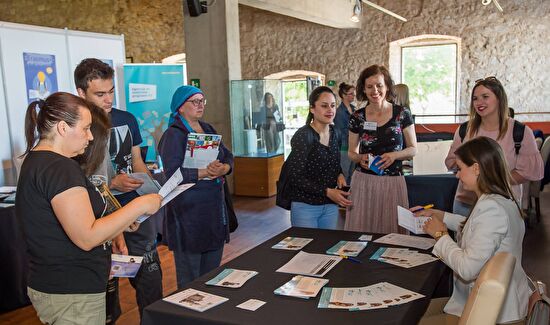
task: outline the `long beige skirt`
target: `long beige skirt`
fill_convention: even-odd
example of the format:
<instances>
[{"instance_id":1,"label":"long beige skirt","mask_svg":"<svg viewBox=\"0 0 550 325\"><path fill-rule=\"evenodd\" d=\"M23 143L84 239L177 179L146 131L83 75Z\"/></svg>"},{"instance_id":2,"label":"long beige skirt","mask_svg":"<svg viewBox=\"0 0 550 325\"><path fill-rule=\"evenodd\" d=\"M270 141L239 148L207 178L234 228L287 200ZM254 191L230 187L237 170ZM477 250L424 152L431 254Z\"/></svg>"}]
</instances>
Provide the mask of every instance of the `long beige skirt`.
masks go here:
<instances>
[{"instance_id":1,"label":"long beige skirt","mask_svg":"<svg viewBox=\"0 0 550 325\"><path fill-rule=\"evenodd\" d=\"M409 207L406 184L404 176L380 176L368 174L358 171L354 171L351 183L351 200L354 204L346 210L345 230L378 233L406 233L405 229L398 226L397 215L397 206Z\"/></svg>"}]
</instances>

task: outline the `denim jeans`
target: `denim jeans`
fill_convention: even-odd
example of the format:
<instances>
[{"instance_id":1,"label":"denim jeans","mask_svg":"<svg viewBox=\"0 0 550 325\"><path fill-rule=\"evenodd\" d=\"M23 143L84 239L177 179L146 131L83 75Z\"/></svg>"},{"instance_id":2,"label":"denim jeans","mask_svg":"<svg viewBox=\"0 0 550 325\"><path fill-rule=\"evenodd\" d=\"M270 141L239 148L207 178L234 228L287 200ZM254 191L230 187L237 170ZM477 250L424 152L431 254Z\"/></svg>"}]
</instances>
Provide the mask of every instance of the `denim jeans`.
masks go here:
<instances>
[{"instance_id":1,"label":"denim jeans","mask_svg":"<svg viewBox=\"0 0 550 325\"><path fill-rule=\"evenodd\" d=\"M202 275L214 269L220 265L223 252L223 246L222 248L215 250L199 253L175 250L173 251L175 263L178 289L182 289L185 285Z\"/></svg>"},{"instance_id":2,"label":"denim jeans","mask_svg":"<svg viewBox=\"0 0 550 325\"><path fill-rule=\"evenodd\" d=\"M300 202L291 202L291 225L298 227L329 229L336 229L338 218L338 208L336 204L312 205Z\"/></svg>"}]
</instances>

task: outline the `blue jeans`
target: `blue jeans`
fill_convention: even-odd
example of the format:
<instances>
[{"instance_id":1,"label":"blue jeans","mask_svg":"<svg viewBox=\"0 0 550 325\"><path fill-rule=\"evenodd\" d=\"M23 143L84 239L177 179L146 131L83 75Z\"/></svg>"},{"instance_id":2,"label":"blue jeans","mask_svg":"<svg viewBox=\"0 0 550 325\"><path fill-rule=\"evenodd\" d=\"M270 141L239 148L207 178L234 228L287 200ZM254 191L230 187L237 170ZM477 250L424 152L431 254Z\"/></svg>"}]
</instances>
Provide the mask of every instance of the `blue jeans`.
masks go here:
<instances>
[{"instance_id":1,"label":"blue jeans","mask_svg":"<svg viewBox=\"0 0 550 325\"><path fill-rule=\"evenodd\" d=\"M312 205L300 202L291 202L291 225L298 227L329 229L336 229L338 218L338 208L336 204Z\"/></svg>"},{"instance_id":2,"label":"blue jeans","mask_svg":"<svg viewBox=\"0 0 550 325\"><path fill-rule=\"evenodd\" d=\"M223 252L223 246L222 248L215 250L199 253L175 250L173 251L175 263L178 289L182 289L185 285L202 275L214 269L220 265Z\"/></svg>"},{"instance_id":3,"label":"blue jeans","mask_svg":"<svg viewBox=\"0 0 550 325\"><path fill-rule=\"evenodd\" d=\"M462 202L458 201L455 199L453 203L453 213L464 216L468 216L472 207L472 206Z\"/></svg>"}]
</instances>

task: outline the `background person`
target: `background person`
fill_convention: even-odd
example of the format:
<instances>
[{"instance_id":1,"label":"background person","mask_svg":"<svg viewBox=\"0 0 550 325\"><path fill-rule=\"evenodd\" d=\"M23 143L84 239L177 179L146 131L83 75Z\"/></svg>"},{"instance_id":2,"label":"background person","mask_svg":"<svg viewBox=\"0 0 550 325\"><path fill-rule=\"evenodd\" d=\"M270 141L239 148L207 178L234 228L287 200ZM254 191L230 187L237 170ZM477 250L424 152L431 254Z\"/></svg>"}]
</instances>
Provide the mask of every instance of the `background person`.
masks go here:
<instances>
[{"instance_id":1,"label":"background person","mask_svg":"<svg viewBox=\"0 0 550 325\"><path fill-rule=\"evenodd\" d=\"M525 230L520 208L510 185L511 177L502 149L497 142L487 137L481 136L464 143L455 152L458 170L457 175L466 190L475 193L477 199L474 208L468 217L432 209L415 213L421 216L428 216L432 219L424 224L424 231L437 240L432 252L454 271L454 286L452 296L446 299L435 299L430 306L428 315L437 313L435 307L439 306L439 313L446 312L460 317L475 281L487 261L498 252L507 252L515 256L516 262L504 303L497 320L499 324L523 320L527 314L527 308L530 292L527 277L521 265L522 257L522 246ZM457 243L447 233L448 229L459 232Z\"/></svg>"},{"instance_id":2,"label":"background person","mask_svg":"<svg viewBox=\"0 0 550 325\"><path fill-rule=\"evenodd\" d=\"M196 184L167 204L164 236L165 234L169 249L173 251L175 263L178 288L183 288L187 283L219 266L222 258L224 242L229 240L228 220L223 187L224 176L231 172L233 164L233 154L220 142L218 158L203 169L183 168L187 142L189 133L217 134L216 130L209 124L200 120L204 113L206 100L201 90L192 86L181 86L174 93L171 104L172 118L170 125L161 138L159 145L159 152L161 156L167 178L171 177L176 170L180 169L183 176L183 183L194 183Z\"/></svg>"},{"instance_id":3,"label":"background person","mask_svg":"<svg viewBox=\"0 0 550 325\"><path fill-rule=\"evenodd\" d=\"M353 102L355 98L355 86L342 82L340 84L338 93L341 99L341 102L336 111L336 114L334 118L334 127L340 134L342 144L340 148L340 162L344 176L348 185L351 183L351 177L355 164L350 159L348 155L348 132L350 116L354 112L356 108Z\"/></svg>"},{"instance_id":4,"label":"background person","mask_svg":"<svg viewBox=\"0 0 550 325\"><path fill-rule=\"evenodd\" d=\"M338 204L344 206L350 206L352 202L346 198L350 193L337 189L347 185L340 164L340 152L341 143L339 135L332 124L335 114L335 96L330 88L322 86L313 90L309 97L309 112L305 126L301 127L294 135L291 141L292 151L287 161L289 165L290 196L291 202L291 226L302 227L332 229L336 229L338 218Z\"/></svg>"},{"instance_id":5,"label":"background person","mask_svg":"<svg viewBox=\"0 0 550 325\"><path fill-rule=\"evenodd\" d=\"M366 101L367 105L352 114L349 124L349 158L359 165L352 176L353 188L351 192L351 200L355 203L347 209L345 230L388 233L403 231L397 224L397 205L408 207L408 201L406 184L402 171L402 160L409 159L416 154L416 136L413 122L409 109L391 103L393 96L392 90L393 84L389 71L384 66L372 65L362 71L357 82L357 100ZM383 172L380 176L369 167L369 155L381 157L376 166ZM405 143L407 148L403 149Z\"/></svg>"},{"instance_id":6,"label":"background person","mask_svg":"<svg viewBox=\"0 0 550 325\"><path fill-rule=\"evenodd\" d=\"M144 196L130 202L127 207L104 217L105 203L101 195L85 176L78 163L71 158L83 153L89 142L93 140L90 128L92 121L88 104L82 99L71 94L59 92L51 95L45 100L31 103L27 109L25 120L25 133L27 142L26 157L23 163L18 183L18 194L16 198L16 211L22 226L28 250L30 264L28 295L41 321L50 324L105 324L105 294L109 272L111 251L110 240L124 230L141 215L155 213L160 207L160 196L156 194ZM35 133L39 134L37 145Z\"/></svg>"},{"instance_id":7,"label":"background person","mask_svg":"<svg viewBox=\"0 0 550 325\"><path fill-rule=\"evenodd\" d=\"M525 126L521 147L517 155L513 138L514 120L509 117L507 97L504 88L498 79L494 77L489 77L477 81L472 91L469 118L465 136L462 140L457 128L451 147L445 161L447 168L452 169L457 168L455 152L462 143L479 136L485 136L497 141L502 148L512 176L512 187L515 197L519 200L522 196L521 184L530 181L540 180L543 176L543 161L537 148L533 133L529 127ZM453 206L453 212L467 216L475 201L475 193L464 189L463 182L459 182Z\"/></svg>"},{"instance_id":8,"label":"background person","mask_svg":"<svg viewBox=\"0 0 550 325\"><path fill-rule=\"evenodd\" d=\"M393 90L395 98L394 99L394 104L402 106L407 108L410 110L409 89L407 85L405 84L397 84L393 86Z\"/></svg>"},{"instance_id":9,"label":"background person","mask_svg":"<svg viewBox=\"0 0 550 325\"><path fill-rule=\"evenodd\" d=\"M272 94L268 92L265 92L263 100L263 104L260 108L260 112L255 115L260 118L255 122L257 127L264 131L263 132L267 153L273 153L277 152L281 143L281 139L280 132L284 130L282 114Z\"/></svg>"},{"instance_id":10,"label":"background person","mask_svg":"<svg viewBox=\"0 0 550 325\"><path fill-rule=\"evenodd\" d=\"M113 108L114 90L114 70L107 64L97 59L89 58L81 61L75 69L74 74L75 85L79 96L101 108L106 112L112 125L108 149L110 160L108 168L110 172L109 187L122 206L139 196L135 190L141 186L143 182L129 175L134 172L141 172L150 174L141 156L140 145L142 140L136 118L131 113ZM143 256L142 264L136 276L129 279L131 285L136 291L136 299L141 317L144 307L163 297L162 284L162 272L156 244L157 230L153 219L149 218L142 222L136 232L125 232L115 240L114 252L123 251L126 245L129 255ZM120 306L118 294L118 278L114 278L109 283L107 299L107 322L112 325L120 315Z\"/></svg>"}]
</instances>

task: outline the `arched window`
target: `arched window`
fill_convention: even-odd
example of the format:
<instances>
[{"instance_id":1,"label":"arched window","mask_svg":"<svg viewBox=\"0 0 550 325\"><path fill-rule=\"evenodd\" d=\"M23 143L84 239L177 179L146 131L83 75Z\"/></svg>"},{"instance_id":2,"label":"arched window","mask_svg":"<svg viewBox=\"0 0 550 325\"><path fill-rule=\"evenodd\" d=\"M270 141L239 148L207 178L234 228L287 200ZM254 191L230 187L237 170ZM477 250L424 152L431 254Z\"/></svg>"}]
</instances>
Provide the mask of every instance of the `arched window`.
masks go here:
<instances>
[{"instance_id":1,"label":"arched window","mask_svg":"<svg viewBox=\"0 0 550 325\"><path fill-rule=\"evenodd\" d=\"M460 105L459 101L460 59L460 52L461 38L443 35L419 35L391 42L389 51L390 55L389 66L396 83L404 83L408 85L412 112L416 117L416 123L455 123L459 120L453 115L458 114Z\"/></svg>"}]
</instances>

